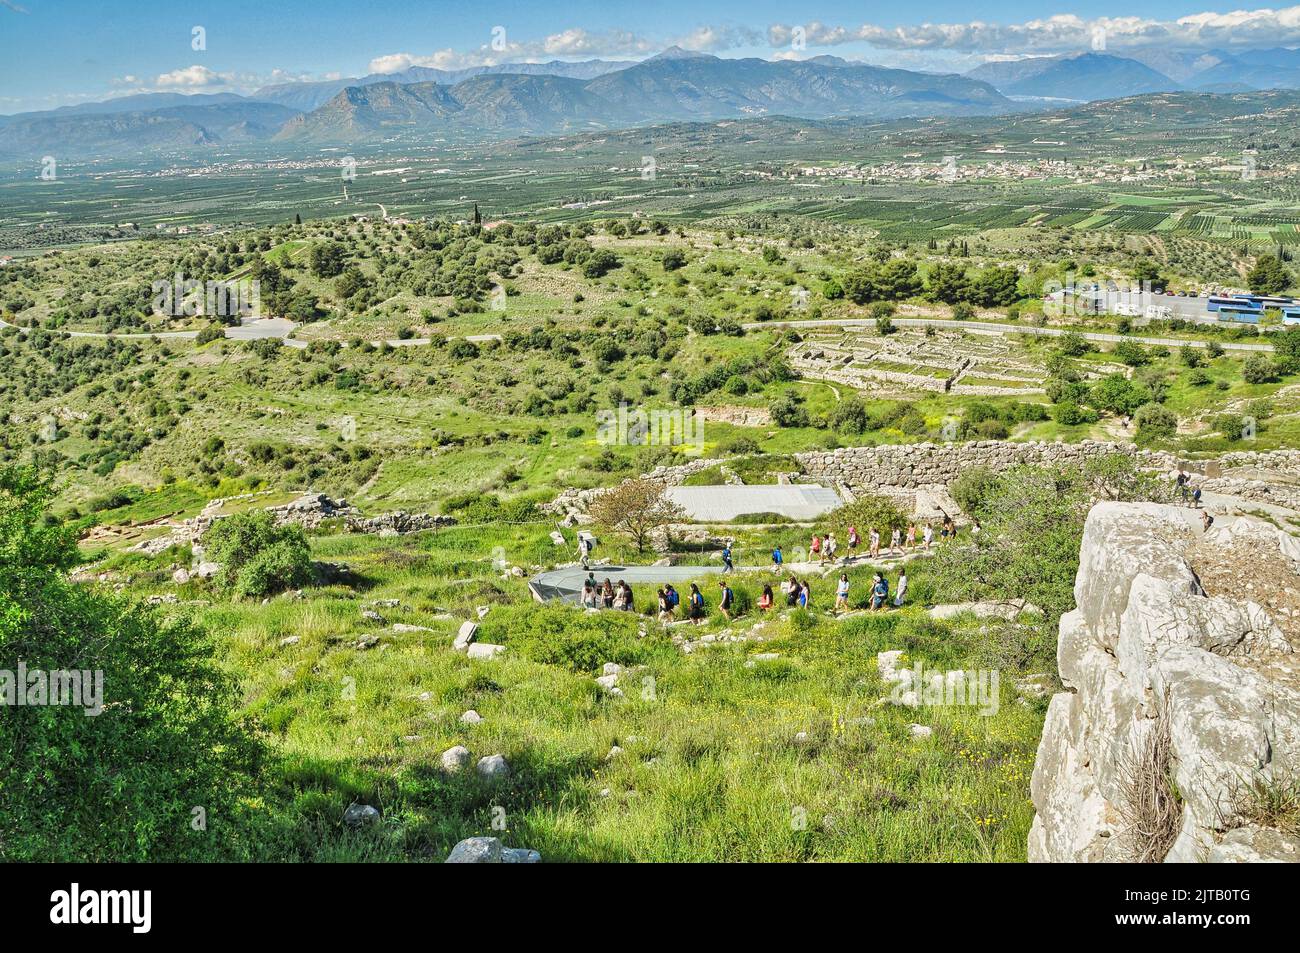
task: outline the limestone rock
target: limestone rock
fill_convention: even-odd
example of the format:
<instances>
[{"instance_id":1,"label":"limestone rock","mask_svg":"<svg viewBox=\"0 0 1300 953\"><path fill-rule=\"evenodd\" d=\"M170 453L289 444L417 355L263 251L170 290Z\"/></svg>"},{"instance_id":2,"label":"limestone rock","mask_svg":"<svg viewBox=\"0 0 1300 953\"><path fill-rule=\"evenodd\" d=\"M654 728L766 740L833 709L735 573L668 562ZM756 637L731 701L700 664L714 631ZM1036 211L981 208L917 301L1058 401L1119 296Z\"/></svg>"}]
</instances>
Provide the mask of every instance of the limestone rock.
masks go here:
<instances>
[{"instance_id":1,"label":"limestone rock","mask_svg":"<svg viewBox=\"0 0 1300 953\"><path fill-rule=\"evenodd\" d=\"M471 753L465 746L457 745L444 751L441 756L441 762L443 769L449 772L456 772L466 768L471 760Z\"/></svg>"},{"instance_id":2,"label":"limestone rock","mask_svg":"<svg viewBox=\"0 0 1300 953\"><path fill-rule=\"evenodd\" d=\"M493 780L503 779L509 776L511 772L510 766L502 754L494 754L480 759L476 766L477 773L482 777Z\"/></svg>"}]
</instances>

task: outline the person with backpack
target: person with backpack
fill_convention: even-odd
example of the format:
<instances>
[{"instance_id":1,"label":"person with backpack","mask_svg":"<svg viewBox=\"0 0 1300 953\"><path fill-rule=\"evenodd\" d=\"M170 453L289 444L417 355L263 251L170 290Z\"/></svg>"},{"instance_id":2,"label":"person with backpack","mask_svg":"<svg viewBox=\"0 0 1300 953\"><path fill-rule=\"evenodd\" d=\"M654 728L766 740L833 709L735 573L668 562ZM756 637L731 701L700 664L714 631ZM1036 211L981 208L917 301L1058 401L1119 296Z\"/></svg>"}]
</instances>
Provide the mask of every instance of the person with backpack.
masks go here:
<instances>
[{"instance_id":1,"label":"person with backpack","mask_svg":"<svg viewBox=\"0 0 1300 953\"><path fill-rule=\"evenodd\" d=\"M732 560L732 550L730 540L725 544L721 554L721 558L724 566L723 571L725 573L733 572L734 568Z\"/></svg>"},{"instance_id":2,"label":"person with backpack","mask_svg":"<svg viewBox=\"0 0 1300 953\"><path fill-rule=\"evenodd\" d=\"M701 623L704 617L705 611L705 602L697 584L691 583L688 597L689 607L688 614L693 624L697 625Z\"/></svg>"},{"instance_id":3,"label":"person with backpack","mask_svg":"<svg viewBox=\"0 0 1300 953\"><path fill-rule=\"evenodd\" d=\"M871 610L877 610L883 608L888 598L888 582L880 572L876 573L872 590L871 605Z\"/></svg>"},{"instance_id":4,"label":"person with backpack","mask_svg":"<svg viewBox=\"0 0 1300 953\"><path fill-rule=\"evenodd\" d=\"M671 611L665 590L661 588L657 591L657 598L658 618L661 623L665 623L671 620Z\"/></svg>"},{"instance_id":5,"label":"person with backpack","mask_svg":"<svg viewBox=\"0 0 1300 953\"><path fill-rule=\"evenodd\" d=\"M727 621L731 621L732 617L731 613L734 607L734 592L724 580L719 580L719 586L721 590L720 597L720 612Z\"/></svg>"},{"instance_id":6,"label":"person with backpack","mask_svg":"<svg viewBox=\"0 0 1300 953\"><path fill-rule=\"evenodd\" d=\"M783 564L783 554L779 543L772 551L772 564L775 570L779 572Z\"/></svg>"},{"instance_id":7,"label":"person with backpack","mask_svg":"<svg viewBox=\"0 0 1300 953\"><path fill-rule=\"evenodd\" d=\"M674 619L676 610L680 602L680 595L671 584L665 586L664 590L668 605L669 621Z\"/></svg>"}]
</instances>

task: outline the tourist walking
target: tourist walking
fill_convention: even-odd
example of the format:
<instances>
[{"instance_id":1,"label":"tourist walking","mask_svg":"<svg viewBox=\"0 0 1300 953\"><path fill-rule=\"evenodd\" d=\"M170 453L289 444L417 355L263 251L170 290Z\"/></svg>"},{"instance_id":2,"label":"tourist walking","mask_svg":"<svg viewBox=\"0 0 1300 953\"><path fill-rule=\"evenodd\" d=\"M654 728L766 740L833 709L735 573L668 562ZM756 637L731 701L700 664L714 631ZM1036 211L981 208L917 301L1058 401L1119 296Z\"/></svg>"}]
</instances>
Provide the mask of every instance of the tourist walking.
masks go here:
<instances>
[{"instance_id":1,"label":"tourist walking","mask_svg":"<svg viewBox=\"0 0 1300 953\"><path fill-rule=\"evenodd\" d=\"M820 560L822 544L821 537L815 533L811 540L809 552L810 560L815 559Z\"/></svg>"},{"instance_id":2,"label":"tourist walking","mask_svg":"<svg viewBox=\"0 0 1300 953\"><path fill-rule=\"evenodd\" d=\"M670 605L665 590L661 588L657 592L658 619L662 623L666 623L672 620L672 614Z\"/></svg>"},{"instance_id":3,"label":"tourist walking","mask_svg":"<svg viewBox=\"0 0 1300 953\"><path fill-rule=\"evenodd\" d=\"M698 625L703 620L705 612L705 602L697 584L691 582L688 597L688 615L693 624Z\"/></svg>"},{"instance_id":4,"label":"tourist walking","mask_svg":"<svg viewBox=\"0 0 1300 953\"><path fill-rule=\"evenodd\" d=\"M1197 486L1194 490L1192 495L1194 508L1200 508L1202 494L1202 490L1200 486Z\"/></svg>"},{"instance_id":5,"label":"tourist walking","mask_svg":"<svg viewBox=\"0 0 1300 953\"><path fill-rule=\"evenodd\" d=\"M731 613L734 607L734 593L726 581L719 580L720 596L720 612L727 621L731 621L732 617Z\"/></svg>"},{"instance_id":6,"label":"tourist walking","mask_svg":"<svg viewBox=\"0 0 1300 953\"><path fill-rule=\"evenodd\" d=\"M872 527L869 532L869 548L870 554L873 559L878 559L880 550L880 534L878 528Z\"/></svg>"},{"instance_id":7,"label":"tourist walking","mask_svg":"<svg viewBox=\"0 0 1300 953\"><path fill-rule=\"evenodd\" d=\"M834 612L848 611L848 599L850 584L847 574L841 574L837 585L836 596L834 607Z\"/></svg>"},{"instance_id":8,"label":"tourist walking","mask_svg":"<svg viewBox=\"0 0 1300 953\"><path fill-rule=\"evenodd\" d=\"M780 545L776 545L772 551L772 566L778 571L780 570L783 564L783 554Z\"/></svg>"},{"instance_id":9,"label":"tourist walking","mask_svg":"<svg viewBox=\"0 0 1300 953\"><path fill-rule=\"evenodd\" d=\"M855 554L860 541L857 530L853 525L848 528L847 547L847 554L846 558L852 558Z\"/></svg>"},{"instance_id":10,"label":"tourist walking","mask_svg":"<svg viewBox=\"0 0 1300 953\"><path fill-rule=\"evenodd\" d=\"M824 545L824 551L827 561L834 562L837 547L837 543L833 533L828 533Z\"/></svg>"},{"instance_id":11,"label":"tourist walking","mask_svg":"<svg viewBox=\"0 0 1300 953\"><path fill-rule=\"evenodd\" d=\"M870 605L872 610L877 610L882 608L886 603L888 599L888 585L887 581L881 573L877 572L874 578Z\"/></svg>"},{"instance_id":12,"label":"tourist walking","mask_svg":"<svg viewBox=\"0 0 1300 953\"><path fill-rule=\"evenodd\" d=\"M894 602L894 607L903 607L908 586L908 579L905 568L900 571Z\"/></svg>"},{"instance_id":13,"label":"tourist walking","mask_svg":"<svg viewBox=\"0 0 1300 953\"><path fill-rule=\"evenodd\" d=\"M1214 522L1214 518L1207 509L1201 511L1203 530L1207 532Z\"/></svg>"},{"instance_id":14,"label":"tourist walking","mask_svg":"<svg viewBox=\"0 0 1300 953\"><path fill-rule=\"evenodd\" d=\"M925 553L929 553L930 551L934 533L932 524L926 523L923 529L923 544Z\"/></svg>"},{"instance_id":15,"label":"tourist walking","mask_svg":"<svg viewBox=\"0 0 1300 953\"><path fill-rule=\"evenodd\" d=\"M732 551L730 542L727 542L722 551L721 556L724 568L723 573L733 572L734 568L732 560Z\"/></svg>"},{"instance_id":16,"label":"tourist walking","mask_svg":"<svg viewBox=\"0 0 1300 953\"><path fill-rule=\"evenodd\" d=\"M674 616L677 608L680 602L680 595L670 583L664 587L664 591L668 604L670 621Z\"/></svg>"},{"instance_id":17,"label":"tourist walking","mask_svg":"<svg viewBox=\"0 0 1300 953\"><path fill-rule=\"evenodd\" d=\"M915 522L910 522L906 534L906 550L909 551L915 547L916 541L917 528Z\"/></svg>"},{"instance_id":18,"label":"tourist walking","mask_svg":"<svg viewBox=\"0 0 1300 953\"><path fill-rule=\"evenodd\" d=\"M902 530L898 527L894 527L891 533L890 550L891 555L901 555L902 551L901 541L902 539Z\"/></svg>"}]
</instances>

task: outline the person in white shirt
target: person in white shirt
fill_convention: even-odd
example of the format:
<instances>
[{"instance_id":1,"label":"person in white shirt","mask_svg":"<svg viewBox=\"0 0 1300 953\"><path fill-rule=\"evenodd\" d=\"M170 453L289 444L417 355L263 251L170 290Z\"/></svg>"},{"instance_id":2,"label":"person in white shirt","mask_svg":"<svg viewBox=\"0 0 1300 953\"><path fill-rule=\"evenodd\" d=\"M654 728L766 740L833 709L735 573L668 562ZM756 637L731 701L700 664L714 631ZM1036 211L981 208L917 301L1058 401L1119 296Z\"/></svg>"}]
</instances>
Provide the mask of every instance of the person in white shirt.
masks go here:
<instances>
[{"instance_id":1,"label":"person in white shirt","mask_svg":"<svg viewBox=\"0 0 1300 953\"><path fill-rule=\"evenodd\" d=\"M904 603L906 593L908 586L908 580L905 569L901 569L898 581L894 602L894 607L901 607Z\"/></svg>"}]
</instances>

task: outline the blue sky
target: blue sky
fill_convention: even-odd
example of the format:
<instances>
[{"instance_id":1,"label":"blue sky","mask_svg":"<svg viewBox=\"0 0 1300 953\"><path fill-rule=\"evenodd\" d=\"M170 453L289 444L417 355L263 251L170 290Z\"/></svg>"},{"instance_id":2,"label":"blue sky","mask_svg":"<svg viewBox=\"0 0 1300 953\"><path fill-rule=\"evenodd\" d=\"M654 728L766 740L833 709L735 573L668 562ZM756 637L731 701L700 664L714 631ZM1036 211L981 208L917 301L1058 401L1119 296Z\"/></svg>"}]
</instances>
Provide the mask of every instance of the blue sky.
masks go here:
<instances>
[{"instance_id":1,"label":"blue sky","mask_svg":"<svg viewBox=\"0 0 1300 953\"><path fill-rule=\"evenodd\" d=\"M563 3L423 0L233 0L177 3L159 0L0 0L0 113L42 109L140 91L247 92L267 82L354 76L416 64L454 68L484 63L552 59L639 59L673 43L725 56L801 57L829 53L880 64L933 69L966 69L987 58L1087 49L1098 25L1106 31L1109 52L1152 45L1207 48L1300 45L1300 7L1248 8L1192 1L1138 0L1137 4L1091 0L1053 5L1025 0L994 0L977 6L955 0L924 0L909 4L875 4L837 0L636 0L567 0ZM193 50L192 29L204 27L207 49ZM493 27L504 27L504 49L492 49Z\"/></svg>"}]
</instances>

